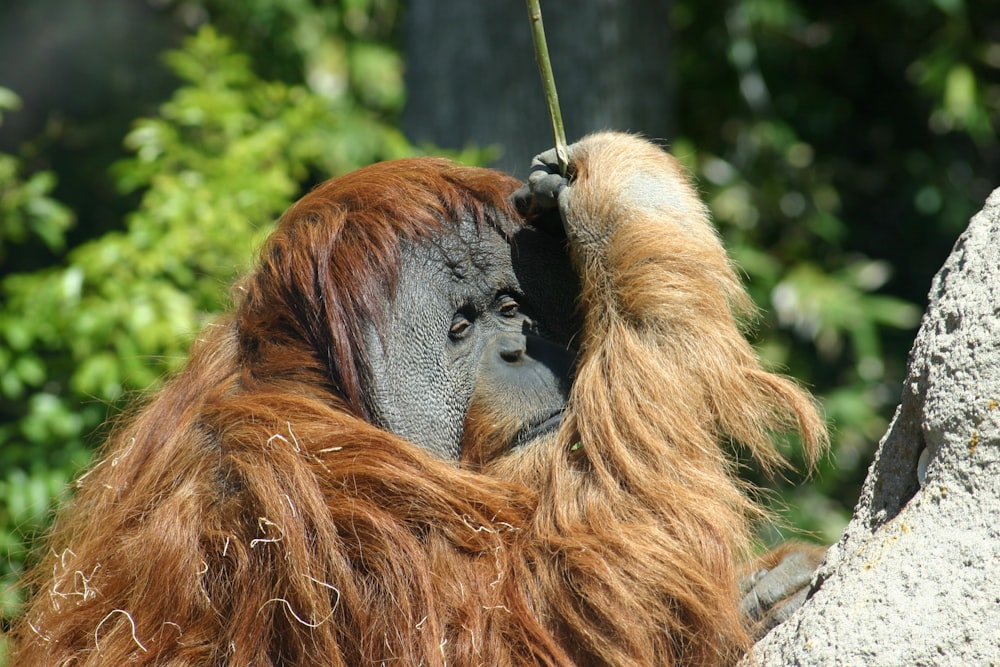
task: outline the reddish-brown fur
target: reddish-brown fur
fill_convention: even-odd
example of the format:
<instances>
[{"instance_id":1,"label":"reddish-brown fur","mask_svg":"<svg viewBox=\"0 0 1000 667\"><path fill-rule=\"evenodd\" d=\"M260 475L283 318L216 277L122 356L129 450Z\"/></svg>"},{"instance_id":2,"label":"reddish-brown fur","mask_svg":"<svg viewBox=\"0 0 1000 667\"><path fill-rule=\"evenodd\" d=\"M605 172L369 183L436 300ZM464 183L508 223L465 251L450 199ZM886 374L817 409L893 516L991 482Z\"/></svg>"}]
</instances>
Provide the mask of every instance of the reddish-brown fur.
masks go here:
<instances>
[{"instance_id":1,"label":"reddish-brown fur","mask_svg":"<svg viewBox=\"0 0 1000 667\"><path fill-rule=\"evenodd\" d=\"M738 438L766 463L777 460L766 433L773 428L798 427L812 446L823 440L821 425L808 397L788 381L762 371L730 311L746 309L746 298L694 195L663 153L641 148L639 161L675 180L687 206L683 227L599 199L615 189L599 182L617 160L635 159L638 139L602 134L578 153L573 210L588 230L587 242L569 239L583 279L581 359L566 419L558 435L512 454L493 457L490 438L506 442L510 427L492 406L473 404L464 444L477 455L457 467L365 422L361 321L378 318L380 305L392 294L403 240L425 237L448 219L513 215L506 200L518 182L495 173L425 159L376 165L323 185L289 210L263 251L260 268L240 286L236 312L207 329L184 371L115 431L100 460L84 477L51 538L52 551L36 572L37 595L15 630L15 665L316 665L729 664L745 650L747 637L739 609L735 568L748 549L748 523L756 511L733 479L719 439Z\"/></svg>"}]
</instances>

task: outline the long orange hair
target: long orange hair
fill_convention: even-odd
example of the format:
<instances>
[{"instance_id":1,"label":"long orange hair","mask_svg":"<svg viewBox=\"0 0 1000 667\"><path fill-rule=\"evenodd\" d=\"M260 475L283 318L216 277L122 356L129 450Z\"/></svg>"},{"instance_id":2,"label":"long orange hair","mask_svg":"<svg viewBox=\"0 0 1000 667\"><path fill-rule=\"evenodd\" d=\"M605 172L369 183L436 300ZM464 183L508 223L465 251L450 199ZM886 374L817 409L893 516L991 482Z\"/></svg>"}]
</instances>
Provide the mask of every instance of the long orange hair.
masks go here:
<instances>
[{"instance_id":1,"label":"long orange hair","mask_svg":"<svg viewBox=\"0 0 1000 667\"><path fill-rule=\"evenodd\" d=\"M367 422L362 326L391 295L404 243L439 231L446 220L510 218L509 196L519 183L496 172L460 167L432 158L375 165L322 185L289 210L261 253L260 267L237 287L235 311L206 329L184 370L116 428L97 463L77 481L77 494L59 515L46 555L30 580L37 593L14 630L16 665L437 665L610 664L715 665L733 663L748 643L737 600L735 566L747 550L749 521L754 513L718 444L725 436L745 441L764 460L775 459L766 432L792 425L812 444L822 441L822 428L810 399L790 382L761 370L732 313L748 303L715 236L650 235L640 223L620 251L642 247L643 258L617 257L619 267L640 261L648 271L619 275L633 309L673 309L653 326L637 326L628 308L610 308L602 281L584 280L582 355L565 422L551 442L474 466L444 461ZM467 434L501 438L503 426L494 406L472 405ZM663 270L650 277L650 257Z\"/></svg>"}]
</instances>

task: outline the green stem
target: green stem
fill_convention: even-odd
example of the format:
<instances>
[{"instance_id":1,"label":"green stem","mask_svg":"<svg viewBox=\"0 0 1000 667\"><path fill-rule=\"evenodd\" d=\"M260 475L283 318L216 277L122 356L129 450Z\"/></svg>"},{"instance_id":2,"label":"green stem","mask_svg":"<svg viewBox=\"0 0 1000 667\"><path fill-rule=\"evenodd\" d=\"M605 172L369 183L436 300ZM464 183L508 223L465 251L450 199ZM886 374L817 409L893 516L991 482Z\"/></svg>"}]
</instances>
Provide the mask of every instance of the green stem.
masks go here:
<instances>
[{"instance_id":1,"label":"green stem","mask_svg":"<svg viewBox=\"0 0 1000 667\"><path fill-rule=\"evenodd\" d=\"M532 36L536 62L538 66L544 93L550 117L554 136L556 153L560 172L563 176L567 175L569 160L564 128L562 119L543 26L539 0L526 0L532 31Z\"/></svg>"}]
</instances>

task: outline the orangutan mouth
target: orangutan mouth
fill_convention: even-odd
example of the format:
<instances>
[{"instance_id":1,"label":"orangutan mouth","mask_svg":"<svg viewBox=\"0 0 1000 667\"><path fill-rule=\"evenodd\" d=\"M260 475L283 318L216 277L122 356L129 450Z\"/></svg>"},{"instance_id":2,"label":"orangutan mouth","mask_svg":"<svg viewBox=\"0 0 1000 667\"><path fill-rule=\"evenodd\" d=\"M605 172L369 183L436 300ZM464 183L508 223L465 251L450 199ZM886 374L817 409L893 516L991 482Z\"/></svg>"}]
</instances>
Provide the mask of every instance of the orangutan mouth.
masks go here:
<instances>
[{"instance_id":1,"label":"orangutan mouth","mask_svg":"<svg viewBox=\"0 0 1000 667\"><path fill-rule=\"evenodd\" d=\"M522 447L539 438L548 435L557 431L563 420L563 410L561 409L544 418L540 421L528 425L519 431L514 439L512 447L514 449Z\"/></svg>"}]
</instances>

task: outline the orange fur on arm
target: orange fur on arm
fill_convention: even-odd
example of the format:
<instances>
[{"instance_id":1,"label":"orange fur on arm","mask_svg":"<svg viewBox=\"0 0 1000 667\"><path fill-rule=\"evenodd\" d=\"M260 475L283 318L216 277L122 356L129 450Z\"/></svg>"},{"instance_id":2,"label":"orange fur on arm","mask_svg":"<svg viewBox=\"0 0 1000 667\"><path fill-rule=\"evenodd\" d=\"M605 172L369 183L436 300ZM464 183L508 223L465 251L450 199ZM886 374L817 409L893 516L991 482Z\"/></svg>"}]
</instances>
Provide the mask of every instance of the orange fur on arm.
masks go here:
<instances>
[{"instance_id":1,"label":"orange fur on arm","mask_svg":"<svg viewBox=\"0 0 1000 667\"><path fill-rule=\"evenodd\" d=\"M815 455L825 443L825 429L812 398L788 379L766 372L742 333L738 319L753 309L700 201L676 161L654 145L629 135L607 133L590 136L571 148L573 174L558 203L582 286L580 304L584 317L578 369L561 435L566 445L577 442L568 456L581 475L557 475L543 487L566 498L588 498L576 503L542 498L562 510L547 530L599 535L591 552L567 552L562 566L584 591L602 577L607 596L565 602L565 633L610 664L728 664L749 642L739 610L736 564L749 554L750 522L760 511L744 494L719 444L731 438L746 446L767 467L782 461L771 441L772 431L791 428L800 431L809 457ZM595 631L591 618L614 613L633 619L644 616L655 623L608 624L606 637Z\"/></svg>"},{"instance_id":2,"label":"orange fur on arm","mask_svg":"<svg viewBox=\"0 0 1000 667\"><path fill-rule=\"evenodd\" d=\"M604 133L590 136L574 146L575 181L560 205L570 240L570 248L584 280L582 303L587 319L582 346L589 354L608 349L609 359L627 364L626 368L606 361L602 370L609 371L603 386L650 391L650 384L630 381L636 372L668 387L667 393L680 404L672 406L633 395L628 405L655 404L672 412L671 420L686 414L720 437L732 438L748 447L765 467L781 462L769 438L772 431L795 429L801 434L807 459L813 460L825 447L826 431L812 398L790 380L764 371L757 355L742 334L740 320L755 311L710 221L708 210L696 194L679 162L660 148L638 137L617 133ZM613 350L621 346L646 348L648 358L640 359Z\"/></svg>"}]
</instances>

